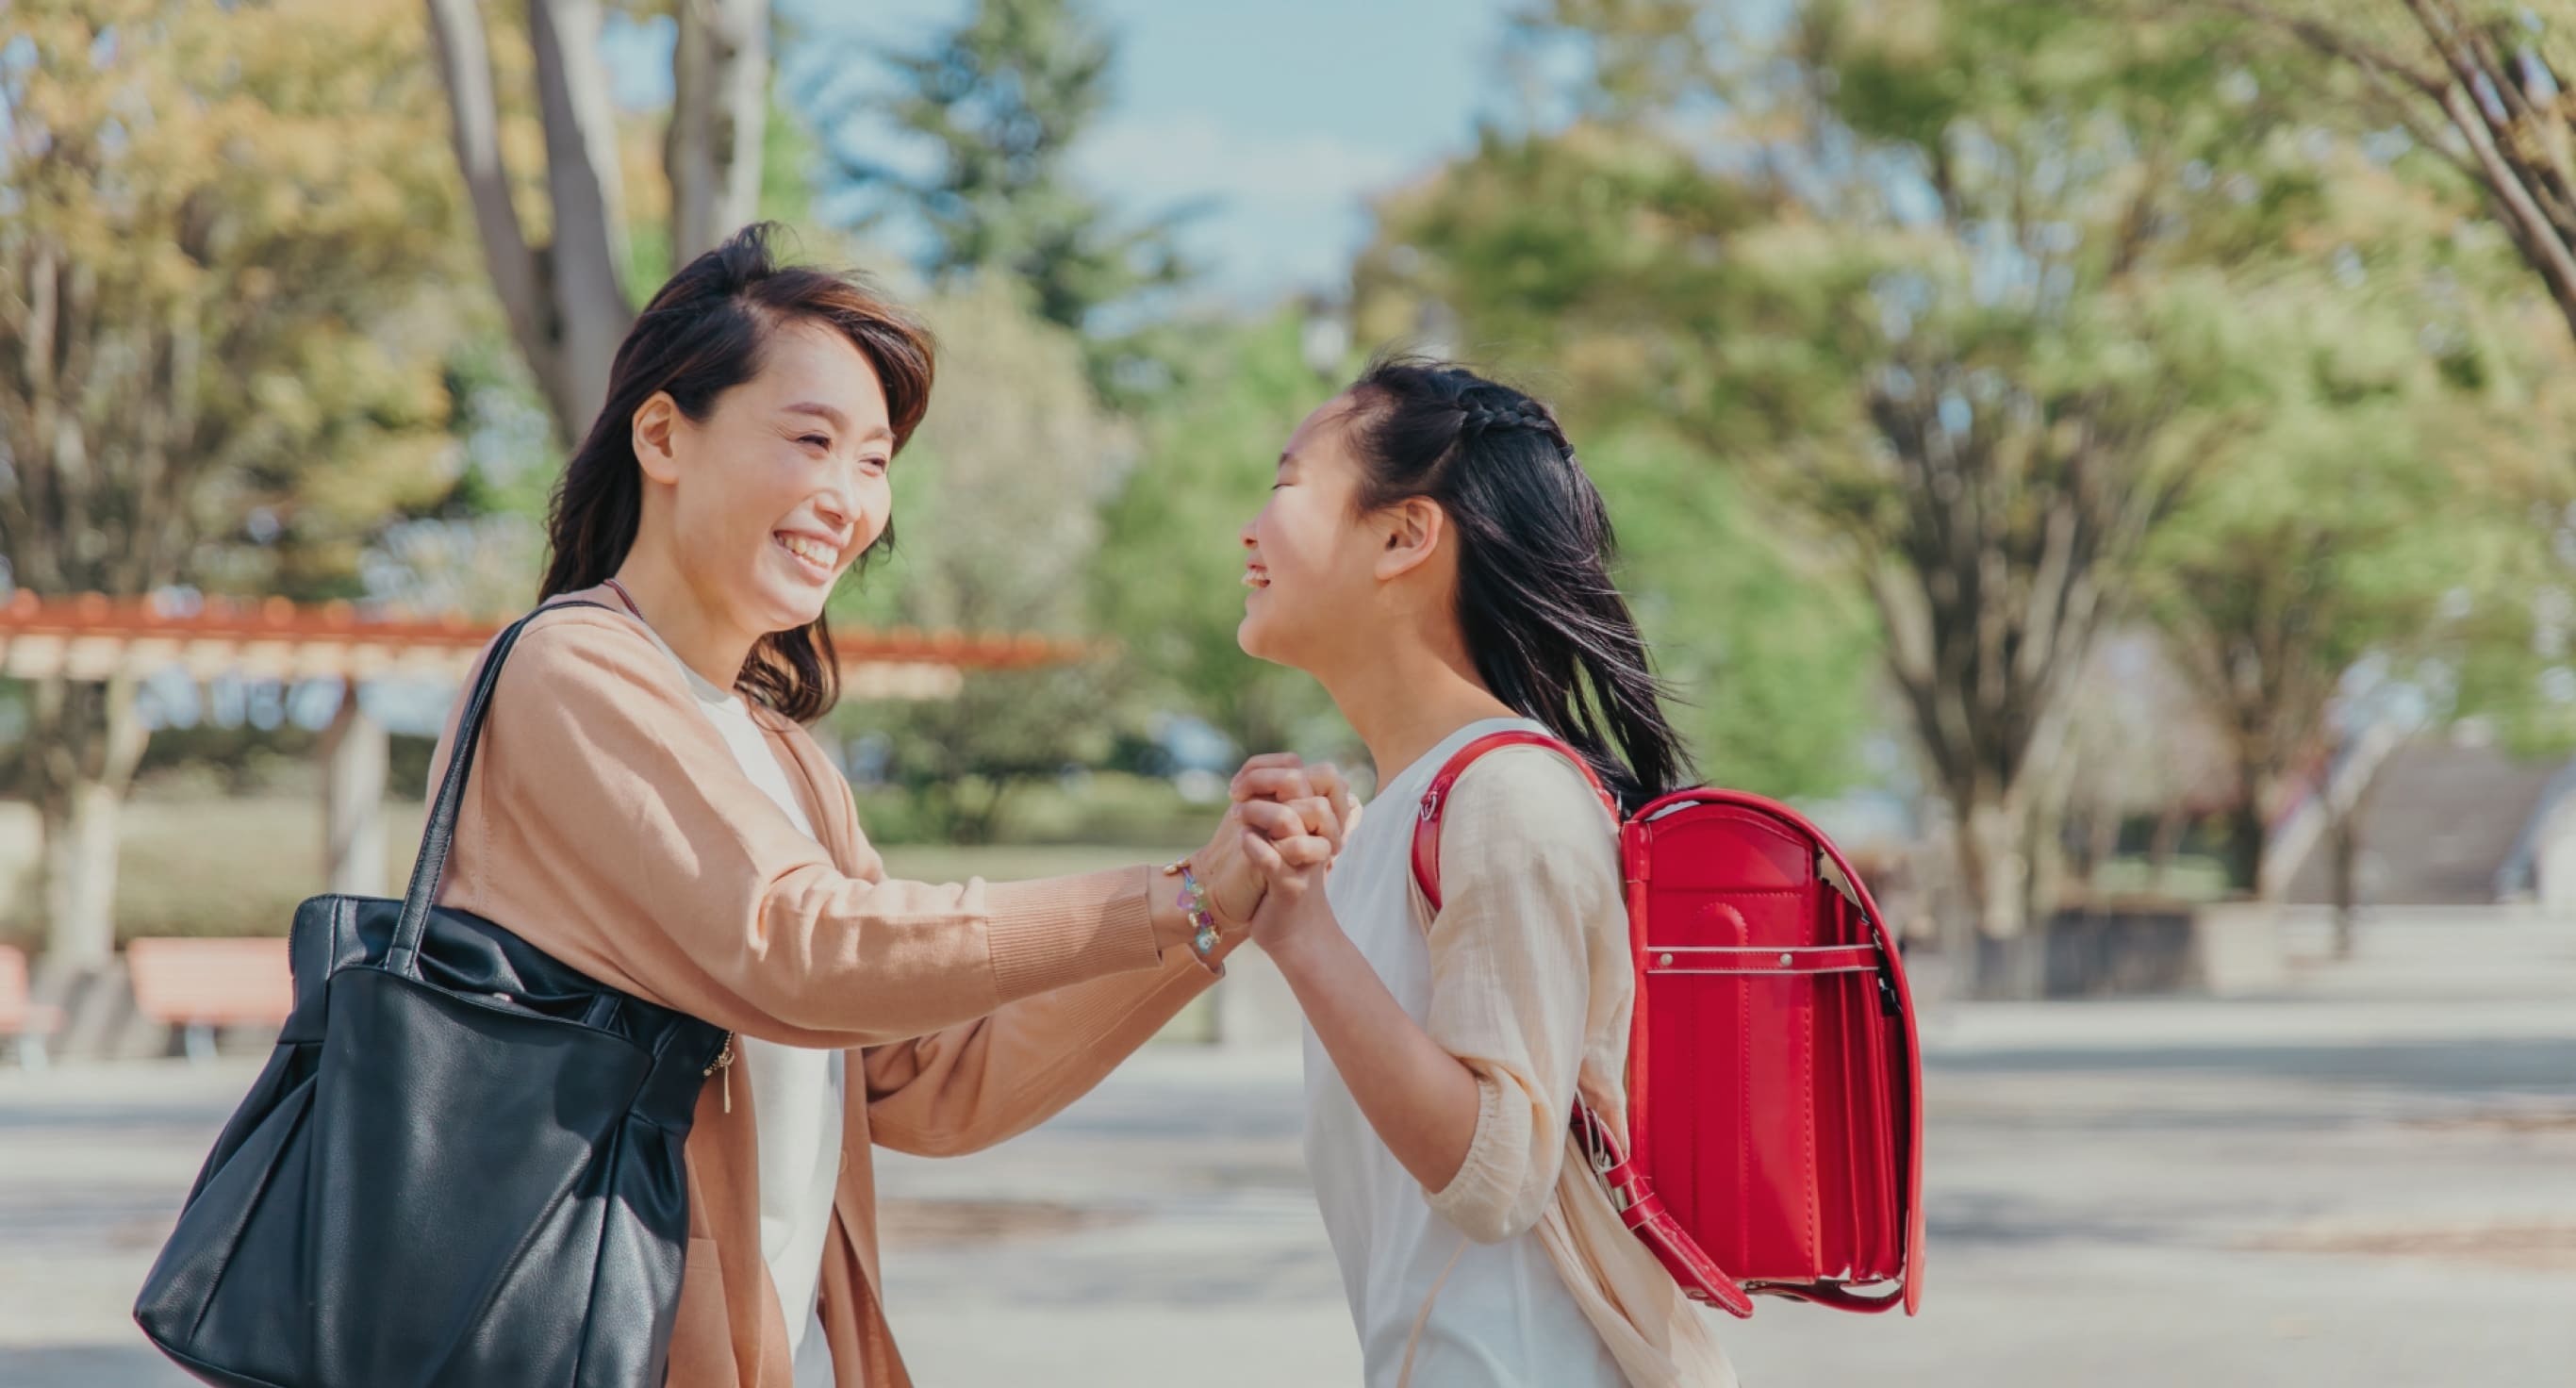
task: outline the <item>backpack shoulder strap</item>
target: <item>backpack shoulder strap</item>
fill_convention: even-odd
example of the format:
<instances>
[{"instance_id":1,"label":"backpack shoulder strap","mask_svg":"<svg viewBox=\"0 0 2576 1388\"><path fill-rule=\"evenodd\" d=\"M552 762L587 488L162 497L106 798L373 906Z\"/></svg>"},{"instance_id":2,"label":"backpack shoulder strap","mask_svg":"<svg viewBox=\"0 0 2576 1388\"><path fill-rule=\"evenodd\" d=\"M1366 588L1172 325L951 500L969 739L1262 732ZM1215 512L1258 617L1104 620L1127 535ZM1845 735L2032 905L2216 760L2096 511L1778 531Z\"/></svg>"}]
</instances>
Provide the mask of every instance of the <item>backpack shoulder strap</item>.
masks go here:
<instances>
[{"instance_id":1,"label":"backpack shoulder strap","mask_svg":"<svg viewBox=\"0 0 2576 1388\"><path fill-rule=\"evenodd\" d=\"M1420 802L1412 845L1412 866L1415 879L1433 913L1440 909L1439 844L1441 821L1451 789L1469 767L1487 753L1511 746L1537 746L1554 750L1571 762L1604 802L1615 822L1621 818L1616 800L1605 789L1592 767L1567 743L1545 734L1520 729L1494 733L1475 739L1453 754L1431 781Z\"/></svg>"}]
</instances>

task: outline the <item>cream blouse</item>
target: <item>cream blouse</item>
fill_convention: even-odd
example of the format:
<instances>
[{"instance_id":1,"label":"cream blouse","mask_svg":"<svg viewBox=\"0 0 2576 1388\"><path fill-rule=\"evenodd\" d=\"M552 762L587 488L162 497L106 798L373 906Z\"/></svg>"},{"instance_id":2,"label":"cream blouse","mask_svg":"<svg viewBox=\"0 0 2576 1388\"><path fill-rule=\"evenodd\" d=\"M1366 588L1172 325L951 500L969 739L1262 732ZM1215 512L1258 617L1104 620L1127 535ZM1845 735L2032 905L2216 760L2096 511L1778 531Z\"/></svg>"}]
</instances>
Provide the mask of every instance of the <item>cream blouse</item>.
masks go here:
<instances>
[{"instance_id":1,"label":"cream blouse","mask_svg":"<svg viewBox=\"0 0 2576 1388\"><path fill-rule=\"evenodd\" d=\"M1614 823L1581 774L1555 751L1512 747L1483 756L1450 791L1440 845L1444 908L1432 919L1409 871L1415 803L1445 760L1477 735L1536 724L1500 718L1466 726L1385 785L1334 867L1328 891L1336 916L1410 1014L1477 1076L1479 1120L1464 1166L1442 1191L1422 1191L1375 1137L1309 1032L1307 1157L1352 1304L1371 1388L1391 1388L1409 1375L1410 1388L1456 1383L1574 1384L1617 1373L1639 1388L1733 1388L1736 1378L1695 1307L1623 1223L1574 1148L1567 1123L1578 1087L1614 1130L1625 1132L1624 1067L1633 990Z\"/></svg>"}]
</instances>

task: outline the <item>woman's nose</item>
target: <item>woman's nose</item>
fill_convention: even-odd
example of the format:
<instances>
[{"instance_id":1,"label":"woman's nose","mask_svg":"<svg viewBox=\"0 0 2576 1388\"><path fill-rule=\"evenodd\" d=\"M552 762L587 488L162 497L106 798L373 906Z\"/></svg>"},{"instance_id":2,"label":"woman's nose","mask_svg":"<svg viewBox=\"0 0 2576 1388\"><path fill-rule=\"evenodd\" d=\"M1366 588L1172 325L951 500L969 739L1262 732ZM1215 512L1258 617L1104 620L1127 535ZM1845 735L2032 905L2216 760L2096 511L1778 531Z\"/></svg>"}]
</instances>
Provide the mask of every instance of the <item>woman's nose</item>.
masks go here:
<instances>
[{"instance_id":1,"label":"woman's nose","mask_svg":"<svg viewBox=\"0 0 2576 1388\"><path fill-rule=\"evenodd\" d=\"M863 510L859 490L848 473L836 470L823 489L813 500L819 518L836 530L846 533L853 529Z\"/></svg>"}]
</instances>

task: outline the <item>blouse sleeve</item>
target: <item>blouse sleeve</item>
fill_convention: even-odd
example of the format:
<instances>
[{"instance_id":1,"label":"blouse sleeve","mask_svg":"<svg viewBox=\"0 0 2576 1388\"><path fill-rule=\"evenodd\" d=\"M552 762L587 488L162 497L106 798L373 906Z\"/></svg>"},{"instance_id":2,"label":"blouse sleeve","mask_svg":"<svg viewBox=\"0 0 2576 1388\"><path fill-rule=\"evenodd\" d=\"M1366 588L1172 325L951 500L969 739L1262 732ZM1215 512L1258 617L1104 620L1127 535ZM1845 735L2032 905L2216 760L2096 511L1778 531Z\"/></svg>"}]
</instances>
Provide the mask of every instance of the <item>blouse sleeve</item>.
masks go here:
<instances>
[{"instance_id":1,"label":"blouse sleeve","mask_svg":"<svg viewBox=\"0 0 2576 1388\"><path fill-rule=\"evenodd\" d=\"M1511 748L1486 755L1463 773L1451 794L1441 837L1443 904L1428 932L1433 990L1426 1030L1474 1073L1480 1100L1475 1133L1465 1162L1446 1187L1429 1195L1432 1207L1469 1237L1492 1243L1528 1230L1542 1215L1559 1176L1583 1052L1591 987L1589 942L1594 932L1623 930L1616 827L1581 773L1556 753L1542 748Z\"/></svg>"}]
</instances>

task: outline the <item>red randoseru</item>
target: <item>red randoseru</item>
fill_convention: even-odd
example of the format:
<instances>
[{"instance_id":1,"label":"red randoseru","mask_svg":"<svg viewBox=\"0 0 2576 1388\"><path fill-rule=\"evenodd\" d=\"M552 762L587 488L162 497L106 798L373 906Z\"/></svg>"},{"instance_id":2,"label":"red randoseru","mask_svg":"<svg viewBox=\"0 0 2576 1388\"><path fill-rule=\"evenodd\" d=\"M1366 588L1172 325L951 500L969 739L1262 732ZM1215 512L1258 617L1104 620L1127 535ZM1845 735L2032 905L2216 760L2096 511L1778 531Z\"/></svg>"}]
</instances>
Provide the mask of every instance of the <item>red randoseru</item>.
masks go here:
<instances>
[{"instance_id":1,"label":"red randoseru","mask_svg":"<svg viewBox=\"0 0 2576 1388\"><path fill-rule=\"evenodd\" d=\"M1663 796L1621 821L1620 836L1636 993L1627 1066L1629 1148L1579 1101L1573 1131L1627 1222L1692 1298L1749 1317L1751 1293L1784 1296L1860 1313L1919 1307L1922 1258L1920 1060L1912 1003L1895 943L1857 874L1823 832L1789 807L1746 793L1696 788ZM1475 740L1452 757L1424 793L1415 830L1413 868L1428 903L1439 909L1438 835L1447 793L1475 758L1507 745L1542 745L1569 758L1601 792L1599 780L1571 747L1533 732L1504 732Z\"/></svg>"}]
</instances>

